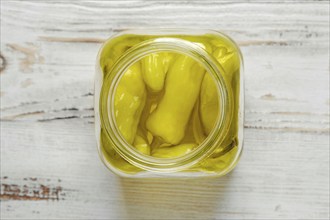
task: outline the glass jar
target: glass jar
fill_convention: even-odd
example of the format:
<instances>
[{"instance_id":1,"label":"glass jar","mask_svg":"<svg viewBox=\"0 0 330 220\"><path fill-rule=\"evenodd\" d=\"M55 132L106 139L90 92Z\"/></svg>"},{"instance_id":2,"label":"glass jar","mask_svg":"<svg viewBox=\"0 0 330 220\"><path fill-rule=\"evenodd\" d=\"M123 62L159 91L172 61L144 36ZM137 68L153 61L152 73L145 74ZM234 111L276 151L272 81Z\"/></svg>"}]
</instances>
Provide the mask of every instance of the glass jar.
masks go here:
<instances>
[{"instance_id":1,"label":"glass jar","mask_svg":"<svg viewBox=\"0 0 330 220\"><path fill-rule=\"evenodd\" d=\"M243 114L244 110L243 71L242 55L236 43L227 36L219 32L206 30L159 30L128 30L113 36L104 43L99 52L96 64L95 89L95 128L99 154L104 164L112 171L120 176L131 177L166 177L177 176L182 177L221 176L232 170L237 163L242 152L243 140Z\"/></svg>"}]
</instances>

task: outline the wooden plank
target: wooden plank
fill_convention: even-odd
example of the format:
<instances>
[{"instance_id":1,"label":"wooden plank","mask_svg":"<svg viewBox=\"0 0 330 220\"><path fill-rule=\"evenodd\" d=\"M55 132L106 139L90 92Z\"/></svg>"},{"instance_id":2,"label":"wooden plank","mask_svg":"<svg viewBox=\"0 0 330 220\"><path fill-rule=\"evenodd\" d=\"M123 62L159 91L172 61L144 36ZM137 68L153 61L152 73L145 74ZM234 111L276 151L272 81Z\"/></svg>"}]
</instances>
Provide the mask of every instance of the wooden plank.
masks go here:
<instances>
[{"instance_id":1,"label":"wooden plank","mask_svg":"<svg viewBox=\"0 0 330 220\"><path fill-rule=\"evenodd\" d=\"M329 44L329 1L249 1L140 1L28 1L2 0L1 5L1 88L0 92L1 104L1 218L32 219L82 219L169 219L191 218L200 219L228 218L233 219L325 219L329 218ZM112 34L124 29L141 27L189 27L221 30L233 37L241 47L245 62L245 149L241 160L234 172L224 178L188 180L173 179L148 180L121 179L108 172L98 158L94 136L93 99L93 85L95 58L101 43Z\"/></svg>"},{"instance_id":2,"label":"wooden plank","mask_svg":"<svg viewBox=\"0 0 330 220\"><path fill-rule=\"evenodd\" d=\"M44 122L2 122L1 156L6 159L2 164L2 196L1 208L3 217L15 217L46 218L51 216L55 218L92 218L101 219L105 217L118 218L203 218L270 218L324 218L328 215L329 183L327 176L329 172L329 140L327 135L306 133L273 131L254 129L246 129L245 148L241 161L233 173L223 178L192 180L166 179L154 180L121 179L108 172L98 158L93 132L93 126L80 119L69 119ZM61 189L56 198L44 196L42 185L53 191L57 188ZM35 189L40 195L40 199L28 198L23 200L25 184L28 189L28 197ZM12 195L4 187L16 185L21 191Z\"/></svg>"},{"instance_id":3,"label":"wooden plank","mask_svg":"<svg viewBox=\"0 0 330 220\"><path fill-rule=\"evenodd\" d=\"M327 74L327 66L326 48L315 48L313 53L307 53L310 48L289 46L273 46L252 46L242 47L242 51L245 56L246 120L246 127L252 127L283 129L291 129L299 131L322 132L328 133L329 129L328 121L329 101L328 88L329 74ZM26 74L13 70L17 66L11 66L1 76L4 83L2 94L2 110L1 119L6 120L34 120L41 121L74 117L83 118L91 118L89 122L93 122L93 73L94 65L93 61L89 61L89 65L82 64L82 66L69 65L70 61L64 59L55 65L45 63L39 66L42 70ZM79 48L77 44L62 45L68 43L56 43L56 46L45 43L43 47L45 57L51 56L60 57L63 50L54 51L55 47L62 49L72 47L73 52L79 53ZM86 60L96 52L97 46L92 47L88 44L85 48L86 55L80 56L80 60ZM282 57L273 57L277 53L282 53ZM86 48L94 48L90 53Z\"/></svg>"}]
</instances>

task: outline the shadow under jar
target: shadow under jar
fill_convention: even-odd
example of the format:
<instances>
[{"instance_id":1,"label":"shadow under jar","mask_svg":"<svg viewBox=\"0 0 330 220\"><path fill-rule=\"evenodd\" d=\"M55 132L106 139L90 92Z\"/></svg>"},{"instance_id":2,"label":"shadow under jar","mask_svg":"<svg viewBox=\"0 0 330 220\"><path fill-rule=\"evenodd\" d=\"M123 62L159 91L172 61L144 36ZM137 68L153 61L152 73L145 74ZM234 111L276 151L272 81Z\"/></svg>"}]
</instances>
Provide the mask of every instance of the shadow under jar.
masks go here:
<instances>
[{"instance_id":1,"label":"shadow under jar","mask_svg":"<svg viewBox=\"0 0 330 220\"><path fill-rule=\"evenodd\" d=\"M243 79L242 75L243 69L242 56L238 47L230 38L221 33L207 30L200 31L192 30L160 30L131 30L120 33L107 40L101 48L97 58L95 84L95 127L99 153L102 161L112 171L120 176L131 177L170 177L174 176L183 177L218 176L224 175L233 169L237 163L242 152L243 138L243 116L244 106Z\"/></svg>"}]
</instances>

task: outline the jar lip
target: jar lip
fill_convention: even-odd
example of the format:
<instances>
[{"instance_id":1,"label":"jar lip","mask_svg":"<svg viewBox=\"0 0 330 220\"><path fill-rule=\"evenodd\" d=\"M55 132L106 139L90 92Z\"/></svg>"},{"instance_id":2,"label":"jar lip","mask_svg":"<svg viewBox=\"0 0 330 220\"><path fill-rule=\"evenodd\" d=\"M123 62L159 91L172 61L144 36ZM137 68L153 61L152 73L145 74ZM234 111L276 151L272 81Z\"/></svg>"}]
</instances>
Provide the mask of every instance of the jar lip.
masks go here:
<instances>
[{"instance_id":1,"label":"jar lip","mask_svg":"<svg viewBox=\"0 0 330 220\"><path fill-rule=\"evenodd\" d=\"M221 74L224 71L220 64L201 47L189 41L181 39L169 37L160 37L144 41L134 46L125 52L114 65L105 78L101 89L101 93L99 102L100 114L100 119L105 129L106 133L113 143L113 148L124 158L132 164L144 170L162 172L173 172L185 169L197 163L202 159L209 155L223 140L228 130L232 117L232 96L230 86ZM202 65L205 69L216 81L219 95L219 103L224 103L219 107L219 115L214 128L204 141L194 150L184 156L172 158L157 158L143 154L139 152L123 138L119 130L116 125L114 111L109 111L109 108L113 108L114 92L121 77L132 64L151 53L165 52L169 51L186 55L194 59Z\"/></svg>"}]
</instances>

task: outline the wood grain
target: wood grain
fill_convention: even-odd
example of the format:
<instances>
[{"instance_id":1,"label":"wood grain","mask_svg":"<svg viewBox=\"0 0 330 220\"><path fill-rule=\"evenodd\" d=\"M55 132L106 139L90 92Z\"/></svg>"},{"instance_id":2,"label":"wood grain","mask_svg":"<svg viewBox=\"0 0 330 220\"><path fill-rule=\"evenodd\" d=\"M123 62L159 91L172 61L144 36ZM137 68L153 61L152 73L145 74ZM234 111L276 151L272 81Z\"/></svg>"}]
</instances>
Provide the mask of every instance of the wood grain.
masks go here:
<instances>
[{"instance_id":1,"label":"wood grain","mask_svg":"<svg viewBox=\"0 0 330 220\"><path fill-rule=\"evenodd\" d=\"M2 0L1 5L1 61L0 66L1 88L0 92L1 104L1 219L319 219L329 219L329 109L330 105L329 88L329 1L159 1L55 1L31 0L26 1ZM185 179L159 179L149 180L121 179L108 172L98 158L94 133L93 81L96 55L100 46L111 35L127 28L150 28L155 27L186 27L216 29L226 33L241 45L245 64L245 135L244 152L238 167L230 174L222 178L189 180Z\"/></svg>"},{"instance_id":2,"label":"wood grain","mask_svg":"<svg viewBox=\"0 0 330 220\"><path fill-rule=\"evenodd\" d=\"M11 200L34 200L32 201L39 200L59 200L64 198L59 197L66 195L62 191L62 186L51 186L47 183L47 185L41 184L35 184L36 181L40 182L43 180L39 180L36 178L23 178L24 185L7 184L4 182L10 181L6 175L2 179L1 189L2 193L1 193L0 197L2 201ZM60 178L57 182L61 182ZM50 179L47 179L49 183Z\"/></svg>"}]
</instances>

